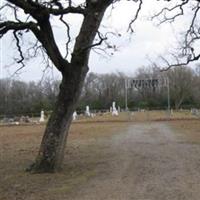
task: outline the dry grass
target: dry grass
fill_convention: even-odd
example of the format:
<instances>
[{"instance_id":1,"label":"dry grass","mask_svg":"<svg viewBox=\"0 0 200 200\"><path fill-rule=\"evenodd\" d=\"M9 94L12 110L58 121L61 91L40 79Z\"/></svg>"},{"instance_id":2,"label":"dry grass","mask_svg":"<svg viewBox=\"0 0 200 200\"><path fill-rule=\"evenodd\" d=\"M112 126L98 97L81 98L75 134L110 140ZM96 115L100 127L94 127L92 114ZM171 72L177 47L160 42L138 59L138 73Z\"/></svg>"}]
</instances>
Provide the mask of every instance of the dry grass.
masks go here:
<instances>
[{"instance_id":1,"label":"dry grass","mask_svg":"<svg viewBox=\"0 0 200 200\"><path fill-rule=\"evenodd\" d=\"M86 118L78 120L72 124L69 135L63 169L62 173L50 174L30 174L25 172L25 168L32 163L37 154L44 129L44 125L10 126L0 126L0 196L0 200L54 200L71 199L70 195L75 189L77 190L90 179L95 176L100 176L99 167L103 168L107 168L107 164L106 160L112 159L112 155L110 155L108 150L109 146L106 142L109 142L108 138L117 133L125 130L129 123L140 122L148 120L166 120L166 113L153 111L154 112L146 112L134 113L133 115L124 113L117 117L112 117L109 113L102 116L97 116L93 119ZM180 133L184 133L182 137L186 137L192 142L200 142L200 125L199 120L192 120L194 117L187 112L176 113L170 118L175 119L190 119L190 122L186 120L174 121L169 122L173 128ZM69 199L65 197L69 195Z\"/></svg>"},{"instance_id":2,"label":"dry grass","mask_svg":"<svg viewBox=\"0 0 200 200\"><path fill-rule=\"evenodd\" d=\"M104 164L101 160L102 157L108 156L108 160L110 155L106 155L106 148L104 148L104 142L107 138L116 133L127 124L115 123L88 123L86 124L73 124L70 131L66 153L66 157L64 163L63 170L61 173L51 174L31 174L24 172L25 168L32 162L37 154L42 135L44 129L44 125L24 126L20 126L0 127L0 139L1 143L0 148L1 155L0 170L0 200L6 200L22 199L31 200L48 200L63 199L63 195L70 193L75 188L79 187L92 177L98 175L98 172L95 166Z\"/></svg>"},{"instance_id":3,"label":"dry grass","mask_svg":"<svg viewBox=\"0 0 200 200\"><path fill-rule=\"evenodd\" d=\"M172 128L176 130L179 135L179 137L181 137L191 143L193 143L200 144L200 120L185 120L181 121L176 121L170 122L170 124L172 127Z\"/></svg>"},{"instance_id":4,"label":"dry grass","mask_svg":"<svg viewBox=\"0 0 200 200\"><path fill-rule=\"evenodd\" d=\"M112 116L111 113L97 114L97 116L93 118L79 117L79 118L76 122L100 122L131 122L135 122L154 121L173 120L192 119L196 119L197 117L193 115L191 115L190 111L182 111L176 112L178 111L173 111L171 115L166 111L149 111L147 110L143 112L123 112L118 115L120 116Z\"/></svg>"}]
</instances>

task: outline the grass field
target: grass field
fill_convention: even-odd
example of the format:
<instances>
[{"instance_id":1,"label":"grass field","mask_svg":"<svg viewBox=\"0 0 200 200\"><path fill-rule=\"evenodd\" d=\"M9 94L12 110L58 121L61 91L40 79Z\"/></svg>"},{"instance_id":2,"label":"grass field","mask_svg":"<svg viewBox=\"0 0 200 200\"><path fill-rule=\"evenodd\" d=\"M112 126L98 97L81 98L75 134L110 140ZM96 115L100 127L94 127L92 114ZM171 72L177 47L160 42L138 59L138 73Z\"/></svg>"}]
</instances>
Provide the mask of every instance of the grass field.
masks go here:
<instances>
[{"instance_id":1,"label":"grass field","mask_svg":"<svg viewBox=\"0 0 200 200\"><path fill-rule=\"evenodd\" d=\"M90 179L95 176L100 176L97 166L101 165L106 167L106 161L111 159L111 155L106 151L108 147L104 145L105 141L114 134L117 134L124 131L131 123L149 123L145 120L153 120L158 121L167 119L165 113L153 112L149 115L145 113L134 114L128 117L124 114L119 117L111 117L110 115L98 116L93 119L80 119L73 123L70 130L64 163L63 170L62 172L54 174L30 174L25 172L25 168L32 163L37 154L40 143L45 126L44 125L8 126L0 126L0 151L1 155L0 170L0 200L12 200L16 199L33 200L47 200L62 199L63 194L69 194L74 190L80 187ZM175 114L171 117L172 121L167 121L172 129L180 133L192 143L196 143L200 144L200 121L192 116L192 118L189 113L173 113Z\"/></svg>"},{"instance_id":2,"label":"grass field","mask_svg":"<svg viewBox=\"0 0 200 200\"><path fill-rule=\"evenodd\" d=\"M176 121L170 122L170 124L177 132L182 133L180 136L185 138L188 141L194 144L200 144L200 120L193 120L185 121L187 120L182 120L180 121Z\"/></svg>"},{"instance_id":3,"label":"grass field","mask_svg":"<svg viewBox=\"0 0 200 200\"><path fill-rule=\"evenodd\" d=\"M96 145L96 140L103 140L103 138L108 137L127 125L123 123L102 123L104 124L96 123L84 123L82 124L73 124L70 131L63 170L61 173L55 174L32 175L25 172L25 168L32 162L37 154L44 129L44 125L0 127L0 139L1 143L0 148L1 155L0 170L0 200L26 199L55 199L64 192L70 192L75 187L83 183L96 174L95 167L98 163L101 156L105 150L102 145Z\"/></svg>"}]
</instances>

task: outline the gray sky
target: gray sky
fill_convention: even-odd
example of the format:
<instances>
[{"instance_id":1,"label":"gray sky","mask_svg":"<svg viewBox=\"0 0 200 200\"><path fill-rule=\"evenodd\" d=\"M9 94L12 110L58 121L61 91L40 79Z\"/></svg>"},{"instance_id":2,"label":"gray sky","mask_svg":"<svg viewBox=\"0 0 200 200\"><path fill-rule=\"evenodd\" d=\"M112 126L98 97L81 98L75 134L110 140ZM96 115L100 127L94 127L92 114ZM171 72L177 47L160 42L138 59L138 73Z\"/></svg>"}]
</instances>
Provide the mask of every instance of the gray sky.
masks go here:
<instances>
[{"instance_id":1,"label":"gray sky","mask_svg":"<svg viewBox=\"0 0 200 200\"><path fill-rule=\"evenodd\" d=\"M111 35L109 39L111 41L119 48L112 57L105 54L99 55L93 52L91 54L89 64L90 72L103 73L116 72L118 71L134 75L135 70L139 67L150 64L149 59L156 62L158 55L165 55L176 46L178 35L187 24L187 20L179 19L173 25L165 24L159 27L155 26L156 21L150 21L147 16L152 15L161 8L161 4L154 0L151 1L145 0L139 19L136 22L134 26L135 33L131 37L127 32L128 23L133 18L136 7L136 3L123 1L115 5L116 9L112 10L112 14L110 18L110 8L107 12L102 23L103 27L108 27L106 30L118 32L123 36L117 38ZM10 36L5 36L0 44L1 53L0 55L1 59L0 78L9 77L18 66L4 67L12 63L13 63L12 57L18 53L13 48L14 43L10 40ZM29 80L40 80L42 76L42 71L44 70L44 66L39 58L29 62L26 68L22 70L22 72L19 77L20 79L28 81ZM60 47L64 54L64 49L66 33L60 28L54 20L56 37ZM68 19L72 27L72 34L74 39L78 31L78 27L77 24L80 24L81 18L76 15L75 17L69 16ZM58 79L59 75L56 69L47 71L47 75L53 76Z\"/></svg>"}]
</instances>

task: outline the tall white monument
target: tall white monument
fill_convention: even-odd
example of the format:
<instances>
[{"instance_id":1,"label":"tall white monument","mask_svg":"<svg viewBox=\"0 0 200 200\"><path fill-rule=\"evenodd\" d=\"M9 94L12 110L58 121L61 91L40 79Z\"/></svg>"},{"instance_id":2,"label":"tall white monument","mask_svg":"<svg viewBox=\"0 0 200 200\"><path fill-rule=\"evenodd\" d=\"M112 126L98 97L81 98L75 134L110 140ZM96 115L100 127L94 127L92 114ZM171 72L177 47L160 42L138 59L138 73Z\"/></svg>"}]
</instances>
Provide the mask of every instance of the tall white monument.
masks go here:
<instances>
[{"instance_id":1,"label":"tall white monument","mask_svg":"<svg viewBox=\"0 0 200 200\"><path fill-rule=\"evenodd\" d=\"M112 115L114 116L118 116L118 112L116 108L116 103L114 101L112 104Z\"/></svg>"},{"instance_id":2,"label":"tall white monument","mask_svg":"<svg viewBox=\"0 0 200 200\"><path fill-rule=\"evenodd\" d=\"M73 117L73 120L76 120L78 115L77 116L77 112L75 110L72 117Z\"/></svg>"},{"instance_id":3,"label":"tall white monument","mask_svg":"<svg viewBox=\"0 0 200 200\"><path fill-rule=\"evenodd\" d=\"M45 111L41 110L40 118L39 122L44 122L45 121L44 116L44 112Z\"/></svg>"},{"instance_id":4,"label":"tall white monument","mask_svg":"<svg viewBox=\"0 0 200 200\"><path fill-rule=\"evenodd\" d=\"M85 116L86 115L88 117L92 116L91 115L89 107L90 106L86 106Z\"/></svg>"}]
</instances>

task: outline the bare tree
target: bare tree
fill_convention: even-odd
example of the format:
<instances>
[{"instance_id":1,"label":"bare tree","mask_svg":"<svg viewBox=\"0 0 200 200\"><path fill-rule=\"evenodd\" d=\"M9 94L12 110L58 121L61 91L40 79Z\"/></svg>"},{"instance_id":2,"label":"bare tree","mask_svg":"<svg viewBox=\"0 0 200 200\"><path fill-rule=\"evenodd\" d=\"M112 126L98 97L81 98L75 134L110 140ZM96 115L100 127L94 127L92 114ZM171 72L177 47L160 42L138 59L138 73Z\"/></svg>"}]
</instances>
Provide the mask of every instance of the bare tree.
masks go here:
<instances>
[{"instance_id":1,"label":"bare tree","mask_svg":"<svg viewBox=\"0 0 200 200\"><path fill-rule=\"evenodd\" d=\"M188 22L184 32L180 35L182 35L181 42L179 42L178 52L174 53L171 54L171 59L174 61L170 61L162 56L162 59L165 63L165 70L169 69L169 68L183 65L187 65L191 62L196 61L200 59L200 52L198 48L197 48L199 44L200 38L200 27L199 23L200 17L200 1L198 0L188 1L190 0L179 0L175 1L171 0L166 0L166 5L157 13L152 17L152 20L158 20L158 25L160 25L164 23L172 23L176 21L178 19L186 20Z\"/></svg>"},{"instance_id":2,"label":"bare tree","mask_svg":"<svg viewBox=\"0 0 200 200\"><path fill-rule=\"evenodd\" d=\"M167 73L168 78L169 77L170 84L170 88L171 100L173 104L174 102L175 109L179 109L183 102L187 99L191 98L193 91L193 77L194 77L192 69L184 66L178 66L178 67L170 69Z\"/></svg>"},{"instance_id":3,"label":"bare tree","mask_svg":"<svg viewBox=\"0 0 200 200\"><path fill-rule=\"evenodd\" d=\"M193 86L193 91L192 89L194 104L195 104L197 105L194 105L199 107L200 103L200 65L197 65L193 75L194 76L193 79L194 79L193 83L194 81Z\"/></svg>"},{"instance_id":4,"label":"bare tree","mask_svg":"<svg viewBox=\"0 0 200 200\"><path fill-rule=\"evenodd\" d=\"M60 72L62 75L62 80L60 85L60 89L53 112L47 124L38 155L34 163L30 166L29 170L33 172L53 172L59 170L63 160L65 145L69 127L71 123L72 114L77 104L85 77L88 71L88 61L91 48L101 45L107 38L107 37L100 33L98 30L106 9L118 0L96 0L74 1L70 0L66 1L56 0L7 0L0 9L1 13L0 18L0 37L4 36L7 32L12 32L13 34L20 57L16 61L21 64L21 68L25 67L24 61L27 58L23 52L22 41L23 35L30 32L35 36L36 40L28 50L26 55L30 58L36 56L40 50L46 59L46 56ZM67 38L66 49L68 55L69 51L69 43L71 42L70 27L64 17L70 14L82 15L83 20L80 26L80 30L75 40L75 43L69 61L69 56L64 56L62 54L55 39L51 19L57 16L66 29L66 34ZM13 16L7 19L6 14L7 10L13 12ZM94 38L97 34L97 39Z\"/></svg>"},{"instance_id":5,"label":"bare tree","mask_svg":"<svg viewBox=\"0 0 200 200\"><path fill-rule=\"evenodd\" d=\"M86 75L88 71L88 62L91 49L103 44L107 38L107 34L103 35L99 30L102 19L107 8L120 0L82 0L78 1L68 0L6 0L0 8L0 38L9 32L12 32L19 54L19 59L15 60L22 65L17 71L25 67L24 60L37 56L40 51L48 63L49 59L62 75L62 80L60 85L60 89L53 112L47 124L38 155L34 164L30 166L30 171L35 172L54 172L60 168L63 160L65 145L69 127L71 123L71 116L77 104L81 89ZM199 1L194 1L195 7L191 10L195 11L191 26L187 32L186 43L185 49L190 51L190 60L194 60L199 59L200 55L195 55L192 46L193 42L199 39L199 33L195 26L196 17L199 10ZM51 19L58 17L66 30L66 35L67 39L66 46L66 56L63 56L56 41L52 26ZM75 40L71 55L69 57L69 44L71 43L70 26L64 18L70 14L81 15L83 20L80 25L80 30ZM30 41L33 45L27 49L26 54L23 53L22 42L23 36L30 32L37 38L35 42ZM171 8L165 8L159 13L161 14L178 8L181 12L174 16L174 19L183 13L183 7L190 1L185 0ZM143 0L131 0L137 3L136 13L129 25L128 31L133 32L133 24L137 18L143 4ZM6 17L10 16L10 12L14 13L9 19ZM106 43L109 48L112 47Z\"/></svg>"}]
</instances>

